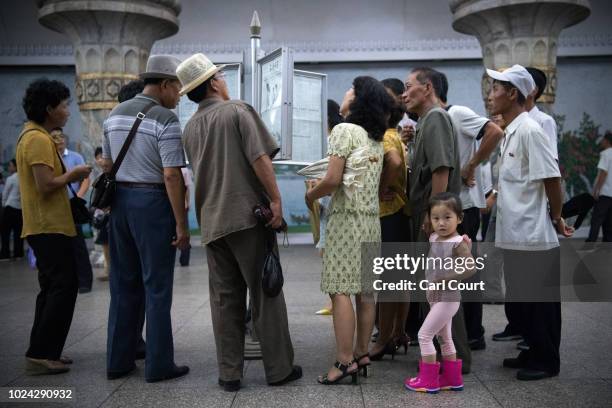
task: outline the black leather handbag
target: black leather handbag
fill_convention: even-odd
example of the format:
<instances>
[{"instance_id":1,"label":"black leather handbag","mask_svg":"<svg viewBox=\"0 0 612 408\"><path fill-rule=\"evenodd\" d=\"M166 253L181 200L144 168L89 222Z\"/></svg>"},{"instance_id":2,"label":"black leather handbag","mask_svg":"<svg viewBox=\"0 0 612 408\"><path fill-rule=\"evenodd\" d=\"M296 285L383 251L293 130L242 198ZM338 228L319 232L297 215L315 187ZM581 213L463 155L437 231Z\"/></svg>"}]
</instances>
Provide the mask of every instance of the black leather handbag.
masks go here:
<instances>
[{"instance_id":1,"label":"black leather handbag","mask_svg":"<svg viewBox=\"0 0 612 408\"><path fill-rule=\"evenodd\" d=\"M148 112L156 103L152 102L136 115L136 119L117 157L109 173L103 173L97 177L92 186L91 208L106 209L112 204L116 189L116 174L133 140L138 128Z\"/></svg>"}]
</instances>

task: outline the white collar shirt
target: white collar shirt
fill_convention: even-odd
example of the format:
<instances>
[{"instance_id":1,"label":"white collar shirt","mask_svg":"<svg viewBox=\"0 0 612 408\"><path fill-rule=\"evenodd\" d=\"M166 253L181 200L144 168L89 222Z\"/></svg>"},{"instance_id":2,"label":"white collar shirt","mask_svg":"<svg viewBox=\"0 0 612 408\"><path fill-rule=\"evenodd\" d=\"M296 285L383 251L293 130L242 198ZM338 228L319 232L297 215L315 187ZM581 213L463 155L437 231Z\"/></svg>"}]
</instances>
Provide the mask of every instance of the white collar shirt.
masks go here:
<instances>
[{"instance_id":1,"label":"white collar shirt","mask_svg":"<svg viewBox=\"0 0 612 408\"><path fill-rule=\"evenodd\" d=\"M553 154L552 148L541 127L529 117L528 112L523 112L507 126L501 148L499 163L499 192L497 204L496 246L504 249L525 250L546 250L559 246L558 238L549 214L547 198L543 179L560 177L559 168Z\"/></svg>"},{"instance_id":2,"label":"white collar shirt","mask_svg":"<svg viewBox=\"0 0 612 408\"><path fill-rule=\"evenodd\" d=\"M478 149L480 139L484 134L484 128L489 121L489 119L478 115L468 107L457 105L450 105L447 110L451 118L456 135L459 149L461 168L465 167L475 154ZM480 166L477 166L474 172L474 186L468 187L462 183L460 197L464 210L474 207L481 208L486 208L485 194Z\"/></svg>"},{"instance_id":3,"label":"white collar shirt","mask_svg":"<svg viewBox=\"0 0 612 408\"><path fill-rule=\"evenodd\" d=\"M555 160L559 161L558 160L558 137L557 126L555 121L553 117L539 110L537 106L533 105L535 106L528 112L530 117L536 121L542 128L544 132L548 137L552 148Z\"/></svg>"}]
</instances>

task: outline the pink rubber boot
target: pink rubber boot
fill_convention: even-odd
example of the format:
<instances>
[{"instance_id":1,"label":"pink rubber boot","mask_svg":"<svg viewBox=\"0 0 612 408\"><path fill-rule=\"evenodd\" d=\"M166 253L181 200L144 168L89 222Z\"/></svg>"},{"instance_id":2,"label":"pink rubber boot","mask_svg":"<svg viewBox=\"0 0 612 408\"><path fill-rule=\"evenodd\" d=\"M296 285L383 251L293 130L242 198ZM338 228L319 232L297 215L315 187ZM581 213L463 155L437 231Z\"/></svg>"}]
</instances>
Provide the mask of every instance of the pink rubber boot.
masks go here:
<instances>
[{"instance_id":1,"label":"pink rubber boot","mask_svg":"<svg viewBox=\"0 0 612 408\"><path fill-rule=\"evenodd\" d=\"M462 360L458 359L455 361L443 360L442 365L442 372L439 377L439 386L441 390L462 391L464 387L462 377Z\"/></svg>"},{"instance_id":2,"label":"pink rubber boot","mask_svg":"<svg viewBox=\"0 0 612 408\"><path fill-rule=\"evenodd\" d=\"M426 363L420 360L419 365L419 373L417 377L411 378L407 378L404 383L406 389L417 392L436 393L440 390L438 376L439 378L440 362L430 363Z\"/></svg>"}]
</instances>

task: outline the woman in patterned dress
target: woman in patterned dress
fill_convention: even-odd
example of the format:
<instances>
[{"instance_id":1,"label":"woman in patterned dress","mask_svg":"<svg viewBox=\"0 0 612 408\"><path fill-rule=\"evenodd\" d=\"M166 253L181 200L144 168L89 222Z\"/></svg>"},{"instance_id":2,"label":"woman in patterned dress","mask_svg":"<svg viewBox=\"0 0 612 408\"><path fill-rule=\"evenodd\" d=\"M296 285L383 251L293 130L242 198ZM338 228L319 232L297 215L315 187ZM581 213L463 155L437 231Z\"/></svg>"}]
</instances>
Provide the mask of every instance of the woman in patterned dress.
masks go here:
<instances>
[{"instance_id":1,"label":"woman in patterned dress","mask_svg":"<svg viewBox=\"0 0 612 408\"><path fill-rule=\"evenodd\" d=\"M356 384L357 374L361 369L366 376L369 363L368 346L375 318L375 309L372 282L362 276L361 265L361 243L371 242L380 244L381 236L380 229L378 191L383 162L383 152L382 139L387 126L392 100L381 83L373 78L364 76L355 78L352 88L346 92L340 110L346 121L334 127L328 142L329 165L325 176L317 186L306 193L306 202L310 209L314 200L326 195L332 196L326 233L326 249L324 255L321 290L331 296L333 307L333 318L336 341L336 362L326 375L318 378L321 384L333 384L350 375ZM369 158L362 187L348 197L341 187L346 159L356 149L368 146ZM356 305L356 314L350 296L355 295ZM357 328L357 338L354 346L355 325Z\"/></svg>"}]
</instances>

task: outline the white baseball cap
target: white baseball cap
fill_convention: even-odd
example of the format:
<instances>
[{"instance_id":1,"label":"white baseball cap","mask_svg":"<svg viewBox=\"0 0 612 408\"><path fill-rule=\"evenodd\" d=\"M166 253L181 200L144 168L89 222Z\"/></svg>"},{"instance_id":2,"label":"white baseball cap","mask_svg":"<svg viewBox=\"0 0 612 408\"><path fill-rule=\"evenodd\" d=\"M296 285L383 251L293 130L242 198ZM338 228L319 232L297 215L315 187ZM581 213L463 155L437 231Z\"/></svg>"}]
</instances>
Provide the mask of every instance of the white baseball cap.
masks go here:
<instances>
[{"instance_id":1,"label":"white baseball cap","mask_svg":"<svg viewBox=\"0 0 612 408\"><path fill-rule=\"evenodd\" d=\"M496 80L509 82L517 88L525 98L535 90L536 86L532 76L523 66L516 64L509 68L508 68L502 72L490 69L486 69L488 76Z\"/></svg>"}]
</instances>

